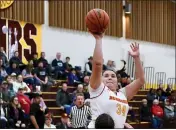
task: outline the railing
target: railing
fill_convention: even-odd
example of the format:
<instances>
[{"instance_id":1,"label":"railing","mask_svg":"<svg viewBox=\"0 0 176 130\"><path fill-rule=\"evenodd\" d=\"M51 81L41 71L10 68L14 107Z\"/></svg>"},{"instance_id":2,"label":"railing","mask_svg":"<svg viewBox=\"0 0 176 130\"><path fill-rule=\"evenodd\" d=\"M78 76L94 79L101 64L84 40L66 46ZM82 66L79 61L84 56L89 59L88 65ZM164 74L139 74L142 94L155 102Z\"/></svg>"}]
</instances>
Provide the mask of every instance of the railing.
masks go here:
<instances>
[{"instance_id":1,"label":"railing","mask_svg":"<svg viewBox=\"0 0 176 130\"><path fill-rule=\"evenodd\" d=\"M145 67L144 70L145 78L145 82L144 89L147 89L155 87L154 86L154 79L155 71L154 67Z\"/></svg>"}]
</instances>

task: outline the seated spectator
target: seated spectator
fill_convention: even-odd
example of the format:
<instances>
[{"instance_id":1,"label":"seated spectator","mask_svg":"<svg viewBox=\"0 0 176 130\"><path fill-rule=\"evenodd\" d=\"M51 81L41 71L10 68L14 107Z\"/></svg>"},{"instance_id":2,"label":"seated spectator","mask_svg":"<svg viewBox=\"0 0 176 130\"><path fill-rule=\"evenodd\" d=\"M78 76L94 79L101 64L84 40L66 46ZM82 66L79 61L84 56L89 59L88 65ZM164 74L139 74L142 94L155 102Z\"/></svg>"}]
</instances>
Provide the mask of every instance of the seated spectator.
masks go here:
<instances>
[{"instance_id":1,"label":"seated spectator","mask_svg":"<svg viewBox=\"0 0 176 130\"><path fill-rule=\"evenodd\" d=\"M107 70L107 66L104 64L104 58L103 60L103 71Z\"/></svg>"},{"instance_id":2,"label":"seated spectator","mask_svg":"<svg viewBox=\"0 0 176 130\"><path fill-rule=\"evenodd\" d=\"M70 129L71 127L71 123L70 123L68 114L64 113L61 115L61 122L56 125L56 128L59 129Z\"/></svg>"},{"instance_id":3,"label":"seated spectator","mask_svg":"<svg viewBox=\"0 0 176 130\"><path fill-rule=\"evenodd\" d=\"M40 105L39 105L41 101L41 97L40 94L36 93L33 98L34 100L32 104L31 103L30 116L30 123L31 121L29 128L34 129L43 129L44 127L45 118L44 111L45 110L41 109Z\"/></svg>"},{"instance_id":4,"label":"seated spectator","mask_svg":"<svg viewBox=\"0 0 176 130\"><path fill-rule=\"evenodd\" d=\"M38 60L38 63L41 62L43 63L43 67L46 68L47 68L49 64L48 63L47 59L45 57L45 52L41 52L41 56Z\"/></svg>"},{"instance_id":5,"label":"seated spectator","mask_svg":"<svg viewBox=\"0 0 176 130\"><path fill-rule=\"evenodd\" d=\"M12 83L17 81L17 74L16 73L12 73L11 75Z\"/></svg>"},{"instance_id":6,"label":"seated spectator","mask_svg":"<svg viewBox=\"0 0 176 130\"><path fill-rule=\"evenodd\" d=\"M8 89L8 85L6 81L3 81L1 86L0 87L1 92L2 96L2 100L6 102L8 102L10 99L10 97Z\"/></svg>"},{"instance_id":7,"label":"seated spectator","mask_svg":"<svg viewBox=\"0 0 176 130\"><path fill-rule=\"evenodd\" d=\"M75 99L77 93L81 93L84 94L83 89L83 85L81 84L79 84L77 88L77 90L75 90L72 94L73 98L72 96L72 99Z\"/></svg>"},{"instance_id":8,"label":"seated spectator","mask_svg":"<svg viewBox=\"0 0 176 130\"><path fill-rule=\"evenodd\" d=\"M172 84L168 84L165 92L166 92L166 96L170 96L172 91L173 91L172 88Z\"/></svg>"},{"instance_id":9,"label":"seated spectator","mask_svg":"<svg viewBox=\"0 0 176 130\"><path fill-rule=\"evenodd\" d=\"M159 102L156 98L153 102L153 105L151 109L152 115L152 124L153 128L157 129L158 128L162 128L163 124L163 117L164 113L162 107L159 106Z\"/></svg>"},{"instance_id":10,"label":"seated spectator","mask_svg":"<svg viewBox=\"0 0 176 130\"><path fill-rule=\"evenodd\" d=\"M87 59L89 60L85 65L85 70L84 75L89 76L91 75L92 71L92 67L93 57L92 56Z\"/></svg>"},{"instance_id":11,"label":"seated spectator","mask_svg":"<svg viewBox=\"0 0 176 130\"><path fill-rule=\"evenodd\" d=\"M70 114L70 109L71 105L70 107L71 101L71 97L68 91L67 92L67 88L68 88L66 83L63 83L62 85L62 89L57 91L56 102L56 103L59 108L60 106L62 110L66 110L66 113L69 114Z\"/></svg>"},{"instance_id":12,"label":"seated spectator","mask_svg":"<svg viewBox=\"0 0 176 130\"><path fill-rule=\"evenodd\" d=\"M151 122L151 112L149 106L147 105L147 101L148 100L144 99L142 101L142 106L140 108L140 120L146 122Z\"/></svg>"},{"instance_id":13,"label":"seated spectator","mask_svg":"<svg viewBox=\"0 0 176 130\"><path fill-rule=\"evenodd\" d=\"M45 116L45 120L44 129L56 129L56 126L52 124L50 123L52 123L52 119L50 115L49 114Z\"/></svg>"},{"instance_id":14,"label":"seated spectator","mask_svg":"<svg viewBox=\"0 0 176 130\"><path fill-rule=\"evenodd\" d=\"M43 66L43 62L40 61L37 68L34 70L34 78L35 76L34 81L35 79L34 83L37 85L41 86L42 91L47 91L47 90L51 85L52 87L52 83L48 81L48 75L46 70Z\"/></svg>"},{"instance_id":15,"label":"seated spectator","mask_svg":"<svg viewBox=\"0 0 176 130\"><path fill-rule=\"evenodd\" d=\"M83 82L84 75L81 71L81 67L79 66L75 66L76 75L78 79L79 82Z\"/></svg>"},{"instance_id":16,"label":"seated spectator","mask_svg":"<svg viewBox=\"0 0 176 130\"><path fill-rule=\"evenodd\" d=\"M17 81L13 83L13 88L16 93L17 93L19 88L23 88L25 90L25 94L27 92L28 93L32 91L30 89L24 81L23 83L23 79L22 75L18 75L17 80Z\"/></svg>"},{"instance_id":17,"label":"seated spectator","mask_svg":"<svg viewBox=\"0 0 176 130\"><path fill-rule=\"evenodd\" d=\"M64 69L67 73L71 71L72 65L68 62L70 62L70 57L66 57L66 62L63 64L64 68Z\"/></svg>"},{"instance_id":18,"label":"seated spectator","mask_svg":"<svg viewBox=\"0 0 176 130\"><path fill-rule=\"evenodd\" d=\"M7 73L4 66L0 65L0 85L1 83L8 74ZM0 61L2 61L1 59Z\"/></svg>"},{"instance_id":19,"label":"seated spectator","mask_svg":"<svg viewBox=\"0 0 176 130\"><path fill-rule=\"evenodd\" d=\"M36 87L35 89L34 78L34 76L33 78L32 72L34 68L33 69L33 64L28 64L25 68L25 70L24 68L22 72L23 80L25 83L30 85L31 87L32 85L32 88L35 92Z\"/></svg>"},{"instance_id":20,"label":"seated spectator","mask_svg":"<svg viewBox=\"0 0 176 130\"><path fill-rule=\"evenodd\" d=\"M83 88L85 99L89 99L90 98L90 94L89 93L88 88L90 77L89 76L85 76L84 79L84 83L83 84L84 90Z\"/></svg>"},{"instance_id":21,"label":"seated spectator","mask_svg":"<svg viewBox=\"0 0 176 130\"><path fill-rule=\"evenodd\" d=\"M52 66L55 73L55 78L58 79L64 79L65 77L65 71L63 61L61 59L61 53L57 53L56 56L56 60L55 58L52 62Z\"/></svg>"},{"instance_id":22,"label":"seated spectator","mask_svg":"<svg viewBox=\"0 0 176 130\"><path fill-rule=\"evenodd\" d=\"M7 110L6 105L2 99L0 97L0 129L4 129L7 128L7 122L8 124L7 117Z\"/></svg>"},{"instance_id":23,"label":"seated spectator","mask_svg":"<svg viewBox=\"0 0 176 130\"><path fill-rule=\"evenodd\" d=\"M68 75L68 85L71 86L76 86L81 82L79 81L78 80L78 76L77 78L76 72L74 68L72 68L70 73Z\"/></svg>"},{"instance_id":24,"label":"seated spectator","mask_svg":"<svg viewBox=\"0 0 176 130\"><path fill-rule=\"evenodd\" d=\"M14 95L15 97L16 93L13 88L13 82L11 76L7 76L6 79L8 87L8 94L10 98L11 99Z\"/></svg>"},{"instance_id":25,"label":"seated spectator","mask_svg":"<svg viewBox=\"0 0 176 130\"><path fill-rule=\"evenodd\" d=\"M24 94L24 89L23 88L19 88L18 91L17 95L18 101L20 104L23 111L24 109L25 117L29 118L28 117L29 115L31 102L29 98L25 95Z\"/></svg>"},{"instance_id":26,"label":"seated spectator","mask_svg":"<svg viewBox=\"0 0 176 130\"><path fill-rule=\"evenodd\" d=\"M23 129L26 125L22 122L24 122L24 114L22 110L18 101L18 98L15 96L11 98L10 103L8 110L8 115L9 127L12 128L19 128L23 127Z\"/></svg>"},{"instance_id":27,"label":"seated spectator","mask_svg":"<svg viewBox=\"0 0 176 130\"><path fill-rule=\"evenodd\" d=\"M47 109L47 107L42 97L40 99L40 104L39 104L41 109L46 113ZM32 97L31 101L31 105L34 101L34 100ZM34 92L34 94L35 94L35 93Z\"/></svg>"},{"instance_id":28,"label":"seated spectator","mask_svg":"<svg viewBox=\"0 0 176 130\"><path fill-rule=\"evenodd\" d=\"M106 64L107 69L114 70L115 72L115 65L114 61L108 60L107 65Z\"/></svg>"},{"instance_id":29,"label":"seated spectator","mask_svg":"<svg viewBox=\"0 0 176 130\"><path fill-rule=\"evenodd\" d=\"M2 64L0 65L2 65L6 68L8 65L8 60L5 52L3 47L0 47L0 59L2 59Z\"/></svg>"},{"instance_id":30,"label":"seated spectator","mask_svg":"<svg viewBox=\"0 0 176 130\"><path fill-rule=\"evenodd\" d=\"M34 69L35 68L38 67L38 53L34 53L33 56L32 60L33 64Z\"/></svg>"},{"instance_id":31,"label":"seated spectator","mask_svg":"<svg viewBox=\"0 0 176 130\"><path fill-rule=\"evenodd\" d=\"M174 105L171 105L171 103L169 99L166 99L165 102L164 113L165 117L167 120L171 120L175 118L176 118L176 116L174 110Z\"/></svg>"},{"instance_id":32,"label":"seated spectator","mask_svg":"<svg viewBox=\"0 0 176 130\"><path fill-rule=\"evenodd\" d=\"M154 98L155 99L158 99L158 95L157 97L155 90L152 88L151 87L147 95L147 99L149 107L151 107L153 103Z\"/></svg>"},{"instance_id":33,"label":"seated spectator","mask_svg":"<svg viewBox=\"0 0 176 130\"><path fill-rule=\"evenodd\" d=\"M11 65L7 68L7 72L9 76L10 75L13 73L15 73L17 75L21 74L21 72L18 65L16 63L12 63L12 65Z\"/></svg>"},{"instance_id":34,"label":"seated spectator","mask_svg":"<svg viewBox=\"0 0 176 130\"><path fill-rule=\"evenodd\" d=\"M166 93L161 90L162 89L157 89L157 94L159 101L165 102L164 101L167 97L166 98Z\"/></svg>"},{"instance_id":35,"label":"seated spectator","mask_svg":"<svg viewBox=\"0 0 176 130\"><path fill-rule=\"evenodd\" d=\"M71 109L70 118L71 116L71 123L73 128L79 128L83 129L87 128L87 123L88 125L90 118L91 120L91 112L90 107L89 107L85 105L84 104L84 95L82 93L78 93L76 96L75 107L74 105Z\"/></svg>"},{"instance_id":36,"label":"seated spectator","mask_svg":"<svg viewBox=\"0 0 176 130\"><path fill-rule=\"evenodd\" d=\"M128 113L130 116L130 120L126 121L129 122L138 122L136 123L140 122L136 119L135 113L132 106L129 106L129 110Z\"/></svg>"}]
</instances>

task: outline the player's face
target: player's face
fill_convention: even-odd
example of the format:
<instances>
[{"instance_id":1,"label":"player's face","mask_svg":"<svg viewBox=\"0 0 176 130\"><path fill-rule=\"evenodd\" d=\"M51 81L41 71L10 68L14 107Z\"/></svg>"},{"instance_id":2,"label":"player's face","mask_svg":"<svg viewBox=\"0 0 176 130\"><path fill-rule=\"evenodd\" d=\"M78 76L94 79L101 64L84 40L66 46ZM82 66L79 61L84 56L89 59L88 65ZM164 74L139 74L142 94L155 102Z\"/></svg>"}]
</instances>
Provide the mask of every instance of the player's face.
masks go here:
<instances>
[{"instance_id":1,"label":"player's face","mask_svg":"<svg viewBox=\"0 0 176 130\"><path fill-rule=\"evenodd\" d=\"M118 84L116 74L112 71L108 70L104 72L103 75L103 82L105 85L106 86L112 91L116 91L117 87L117 82Z\"/></svg>"}]
</instances>

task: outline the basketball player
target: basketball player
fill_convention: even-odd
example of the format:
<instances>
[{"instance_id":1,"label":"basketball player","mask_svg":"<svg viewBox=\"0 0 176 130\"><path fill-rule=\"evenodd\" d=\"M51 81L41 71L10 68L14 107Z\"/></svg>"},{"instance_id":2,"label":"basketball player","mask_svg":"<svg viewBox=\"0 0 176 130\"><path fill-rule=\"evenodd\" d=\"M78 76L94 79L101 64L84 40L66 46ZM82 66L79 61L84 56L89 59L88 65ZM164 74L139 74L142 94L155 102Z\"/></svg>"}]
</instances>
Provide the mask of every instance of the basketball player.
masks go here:
<instances>
[{"instance_id":1,"label":"basketball player","mask_svg":"<svg viewBox=\"0 0 176 130\"><path fill-rule=\"evenodd\" d=\"M92 120L89 125L88 127L91 128L95 128L95 121L98 116L104 113L105 113L111 116L115 123L115 128L124 128L124 126L129 108L127 100L131 100L133 97L144 84L144 74L142 66L140 61L139 46L138 44L131 44L131 49L133 50L128 53L134 58L136 71L136 80L135 80L130 84L123 88L117 91L117 85L118 85L116 73L112 70L107 70L103 72L103 77L102 74L103 57L102 48L102 42L103 34L97 35L99 34L93 34L94 38L95 36L96 43L94 51L93 59L93 63L92 74L90 80L89 88L90 98L91 98L90 103L92 114Z\"/></svg>"}]
</instances>

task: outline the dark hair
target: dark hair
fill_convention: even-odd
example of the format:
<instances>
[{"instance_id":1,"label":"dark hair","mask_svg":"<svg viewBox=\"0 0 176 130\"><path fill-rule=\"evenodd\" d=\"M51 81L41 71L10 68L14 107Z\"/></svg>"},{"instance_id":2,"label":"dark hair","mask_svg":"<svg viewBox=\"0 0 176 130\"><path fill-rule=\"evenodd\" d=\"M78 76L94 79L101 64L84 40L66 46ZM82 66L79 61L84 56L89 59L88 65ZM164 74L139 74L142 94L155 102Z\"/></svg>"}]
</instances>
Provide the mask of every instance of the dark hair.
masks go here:
<instances>
[{"instance_id":1,"label":"dark hair","mask_svg":"<svg viewBox=\"0 0 176 130\"><path fill-rule=\"evenodd\" d=\"M116 70L111 69L107 69L105 70L104 70L102 74L103 74L107 71L111 71L115 73L115 74L117 78L117 75L115 71Z\"/></svg>"},{"instance_id":2,"label":"dark hair","mask_svg":"<svg viewBox=\"0 0 176 130\"><path fill-rule=\"evenodd\" d=\"M96 120L95 123L95 128L98 129L114 129L115 125L114 121L110 115L104 113L104 114L99 115Z\"/></svg>"},{"instance_id":3,"label":"dark hair","mask_svg":"<svg viewBox=\"0 0 176 130\"><path fill-rule=\"evenodd\" d=\"M66 57L66 59L70 59L70 57Z\"/></svg>"},{"instance_id":4,"label":"dark hair","mask_svg":"<svg viewBox=\"0 0 176 130\"><path fill-rule=\"evenodd\" d=\"M13 103L14 99L18 97L16 96L14 96L10 98L10 103Z\"/></svg>"}]
</instances>

